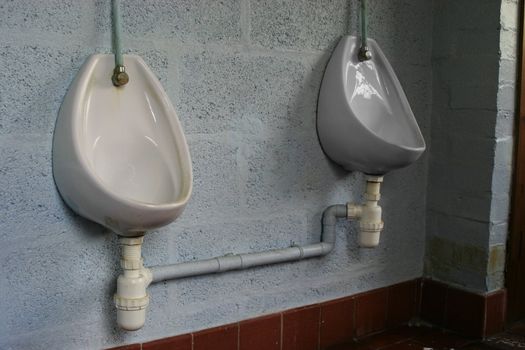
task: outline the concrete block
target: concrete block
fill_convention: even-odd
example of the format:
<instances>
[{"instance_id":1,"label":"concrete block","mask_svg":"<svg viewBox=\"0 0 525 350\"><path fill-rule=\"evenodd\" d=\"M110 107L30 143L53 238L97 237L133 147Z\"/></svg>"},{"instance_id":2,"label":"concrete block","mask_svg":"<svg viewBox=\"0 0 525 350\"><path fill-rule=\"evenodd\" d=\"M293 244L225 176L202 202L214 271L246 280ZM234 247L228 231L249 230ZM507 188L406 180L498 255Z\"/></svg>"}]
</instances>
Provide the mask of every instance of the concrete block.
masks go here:
<instances>
[{"instance_id":1,"label":"concrete block","mask_svg":"<svg viewBox=\"0 0 525 350\"><path fill-rule=\"evenodd\" d=\"M203 223L193 226L177 228L176 232L169 235L171 239L171 262L182 262L194 260L205 259L221 256L231 253L236 254L262 251L264 250L285 248L295 245L302 245L307 243L306 217L301 211L290 210L290 214L283 213L279 215L256 219L249 216L239 216L234 222L213 223L207 224ZM208 242L215 242L213 245Z\"/></svg>"},{"instance_id":2,"label":"concrete block","mask_svg":"<svg viewBox=\"0 0 525 350\"><path fill-rule=\"evenodd\" d=\"M72 216L72 212L67 208L60 198L52 177L51 148L51 138L36 136L4 136L0 137L0 157L1 161L0 166L0 212L0 237L5 241L31 239L61 232L67 228L68 217Z\"/></svg>"},{"instance_id":3,"label":"concrete block","mask_svg":"<svg viewBox=\"0 0 525 350\"><path fill-rule=\"evenodd\" d=\"M237 157L239 147L225 139L188 138L188 140L193 169L193 192L190 200L183 214L174 225L190 222L196 222L213 218L219 218L225 215L237 215L241 204L240 193L240 180Z\"/></svg>"},{"instance_id":4,"label":"concrete block","mask_svg":"<svg viewBox=\"0 0 525 350\"><path fill-rule=\"evenodd\" d=\"M516 85L512 83L507 84L503 84L499 86L497 94L497 104L499 110L514 110L517 104L517 94Z\"/></svg>"},{"instance_id":5,"label":"concrete block","mask_svg":"<svg viewBox=\"0 0 525 350\"><path fill-rule=\"evenodd\" d=\"M496 140L495 146L495 152L494 161L496 166L501 167L511 168L514 158L513 150L514 146L514 141L512 137L504 137Z\"/></svg>"},{"instance_id":6,"label":"concrete block","mask_svg":"<svg viewBox=\"0 0 525 350\"><path fill-rule=\"evenodd\" d=\"M464 82L452 85L450 88L450 107L454 109L497 109L497 101L496 97L497 91L497 84L478 85L477 83L472 84Z\"/></svg>"},{"instance_id":7,"label":"concrete block","mask_svg":"<svg viewBox=\"0 0 525 350\"><path fill-rule=\"evenodd\" d=\"M480 275L487 272L488 254L487 248L483 248L459 243L454 240L449 240L439 237L433 236L429 238L427 245L427 256L434 269L445 271L452 268L459 271L470 271L480 274Z\"/></svg>"},{"instance_id":8,"label":"concrete block","mask_svg":"<svg viewBox=\"0 0 525 350\"><path fill-rule=\"evenodd\" d=\"M421 128L424 128L426 122L429 118L432 101L432 71L430 66L419 66L408 64L405 62L398 62L390 61L403 88L417 121Z\"/></svg>"},{"instance_id":9,"label":"concrete block","mask_svg":"<svg viewBox=\"0 0 525 350\"><path fill-rule=\"evenodd\" d=\"M456 110L443 108L438 111L440 118L440 125L438 125L439 130L436 130L438 137L446 138L448 133L452 133L461 137L463 135L470 139L475 138L479 138L486 139L494 137L494 133L499 116L495 111L491 111L476 109L464 109Z\"/></svg>"},{"instance_id":10,"label":"concrete block","mask_svg":"<svg viewBox=\"0 0 525 350\"><path fill-rule=\"evenodd\" d=\"M437 236L440 239L451 241L461 245L466 245L476 247L480 249L486 249L488 245L492 225L487 222L478 221L430 210L427 216L427 239L430 240Z\"/></svg>"},{"instance_id":11,"label":"concrete block","mask_svg":"<svg viewBox=\"0 0 525 350\"><path fill-rule=\"evenodd\" d=\"M254 44L275 49L318 50L324 50L332 48L338 42L339 38L347 32L348 14L348 2L341 0L322 2L311 0L303 1L255 0L250 3L251 38Z\"/></svg>"},{"instance_id":12,"label":"concrete block","mask_svg":"<svg viewBox=\"0 0 525 350\"><path fill-rule=\"evenodd\" d=\"M181 64L180 87L173 93L180 118L187 133L212 133L227 131L249 133L258 135L265 132L282 131L289 128L296 130L309 120L314 120L315 115L301 116L304 95L310 95L308 91L316 88L308 84L308 69L300 62L279 57L265 56L248 56L237 52L225 53L206 51L208 52L188 53L183 56Z\"/></svg>"},{"instance_id":13,"label":"concrete block","mask_svg":"<svg viewBox=\"0 0 525 350\"><path fill-rule=\"evenodd\" d=\"M487 275L486 281L487 289L488 292L499 290L503 288L505 288L505 273L500 271Z\"/></svg>"},{"instance_id":14,"label":"concrete block","mask_svg":"<svg viewBox=\"0 0 525 350\"><path fill-rule=\"evenodd\" d=\"M456 191L465 195L470 195L489 194L492 189L492 183L493 171L487 168L487 164L483 163L484 162L467 164L460 162L447 161L446 156L433 160L429 166L429 178L431 182L430 195L435 187L436 193L442 189L447 189L451 192Z\"/></svg>"},{"instance_id":15,"label":"concrete block","mask_svg":"<svg viewBox=\"0 0 525 350\"><path fill-rule=\"evenodd\" d=\"M427 39L432 36L432 18L431 2L427 0L420 1L408 0L401 1L389 0L378 0L369 2L369 37L375 39L385 54L389 61L404 62L413 64L426 65L430 60L432 52L432 41ZM360 22L358 16L355 20L358 27ZM356 30L352 33L360 33L360 30Z\"/></svg>"},{"instance_id":16,"label":"concrete block","mask_svg":"<svg viewBox=\"0 0 525 350\"><path fill-rule=\"evenodd\" d=\"M168 84L169 68L173 68L169 64L168 53L163 49L139 48L128 48L122 52L140 56L147 64L149 67L157 77L163 86L163 87L167 92Z\"/></svg>"},{"instance_id":17,"label":"concrete block","mask_svg":"<svg viewBox=\"0 0 525 350\"><path fill-rule=\"evenodd\" d=\"M456 37L457 43L457 48L456 55L498 55L498 45L500 33L497 26L487 26L487 28L478 30L460 30L450 33L450 37ZM446 41L446 37L442 38Z\"/></svg>"},{"instance_id":18,"label":"concrete block","mask_svg":"<svg viewBox=\"0 0 525 350\"><path fill-rule=\"evenodd\" d=\"M503 30L509 30L518 31L519 27L518 20L519 22L519 6L517 2L512 0L501 0L501 25Z\"/></svg>"},{"instance_id":19,"label":"concrete block","mask_svg":"<svg viewBox=\"0 0 525 350\"><path fill-rule=\"evenodd\" d=\"M490 227L490 231L489 244L492 245L502 244L506 244L509 229L509 225L506 221L502 223L498 223L498 224L491 223Z\"/></svg>"},{"instance_id":20,"label":"concrete block","mask_svg":"<svg viewBox=\"0 0 525 350\"><path fill-rule=\"evenodd\" d=\"M506 138L514 136L515 119L517 116L517 112L514 110L499 110L497 120L496 126L495 137L500 138Z\"/></svg>"},{"instance_id":21,"label":"concrete block","mask_svg":"<svg viewBox=\"0 0 525 350\"><path fill-rule=\"evenodd\" d=\"M503 194L497 195L497 194L493 196L491 203L490 220L495 223L501 223L509 221L510 205L510 194Z\"/></svg>"},{"instance_id":22,"label":"concrete block","mask_svg":"<svg viewBox=\"0 0 525 350\"><path fill-rule=\"evenodd\" d=\"M493 274L497 272L505 272L505 265L506 253L505 255L506 248L506 244L499 244L497 245L490 245L489 249L488 274Z\"/></svg>"},{"instance_id":23,"label":"concrete block","mask_svg":"<svg viewBox=\"0 0 525 350\"><path fill-rule=\"evenodd\" d=\"M292 206L301 205L310 193L320 192L334 184L336 174L331 174L327 171L332 165L322 152L315 135L304 137L295 137L291 135L284 139L270 139L253 142L247 142L244 154L247 164L246 184L243 190L246 196L248 206L255 208L275 208L275 206Z\"/></svg>"},{"instance_id":24,"label":"concrete block","mask_svg":"<svg viewBox=\"0 0 525 350\"><path fill-rule=\"evenodd\" d=\"M490 219L491 199L490 193L484 194L467 194L459 192L455 189L447 190L439 189L435 189L431 186L429 190L427 207L432 210L448 215L453 215L467 219L489 222Z\"/></svg>"},{"instance_id":25,"label":"concrete block","mask_svg":"<svg viewBox=\"0 0 525 350\"><path fill-rule=\"evenodd\" d=\"M493 174L492 193L497 196L503 195L507 195L510 193L512 182L513 171L512 167L508 166L495 166Z\"/></svg>"},{"instance_id":26,"label":"concrete block","mask_svg":"<svg viewBox=\"0 0 525 350\"><path fill-rule=\"evenodd\" d=\"M517 64L516 60L503 59L500 62L499 72L500 84L508 83L511 84L516 84L518 79L517 72Z\"/></svg>"},{"instance_id":27,"label":"concrete block","mask_svg":"<svg viewBox=\"0 0 525 350\"><path fill-rule=\"evenodd\" d=\"M118 256L115 244L116 239L115 235L93 233L88 234L66 231L33 240L26 240L22 243L2 248L0 252L0 260L4 270L5 281L2 285L2 295L10 301L0 305L3 318L0 334L21 334L44 328L48 325L66 324L74 319L73 312L83 305L82 314L84 320L98 319L100 314L108 314L112 308L111 297L114 291L114 279L118 272Z\"/></svg>"},{"instance_id":28,"label":"concrete block","mask_svg":"<svg viewBox=\"0 0 525 350\"><path fill-rule=\"evenodd\" d=\"M0 88L3 92L0 102L0 134L12 133L21 134L25 133L48 134L52 133L60 105L69 85L87 56L87 52L83 49L66 47L58 49L40 46L17 46L7 45L0 50L0 68L3 73L3 78L0 83Z\"/></svg>"},{"instance_id":29,"label":"concrete block","mask_svg":"<svg viewBox=\"0 0 525 350\"><path fill-rule=\"evenodd\" d=\"M501 30L500 35L500 45L501 57L504 61L505 59L509 60L516 60L518 56L518 36L516 31L508 30Z\"/></svg>"},{"instance_id":30,"label":"concrete block","mask_svg":"<svg viewBox=\"0 0 525 350\"><path fill-rule=\"evenodd\" d=\"M499 14L500 10L501 2L492 0L481 0L477 1L467 0L459 0L455 1L434 1L434 28L447 28L452 31L457 30L472 30L477 31L489 28L498 28L500 23L500 16L487 16L487 14ZM443 31L445 37L451 32Z\"/></svg>"},{"instance_id":31,"label":"concrete block","mask_svg":"<svg viewBox=\"0 0 525 350\"><path fill-rule=\"evenodd\" d=\"M75 35L80 36L84 35L87 21L84 15L89 5L87 1L69 0L49 0L45 1L33 0L28 0L24 1L5 1L0 4L0 27L2 31L9 30L41 34L42 32L69 35Z\"/></svg>"},{"instance_id":32,"label":"concrete block","mask_svg":"<svg viewBox=\"0 0 525 350\"><path fill-rule=\"evenodd\" d=\"M434 66L434 74L438 75L439 84L443 86L454 85L481 86L490 86L498 84L499 70L499 65L500 59L497 53L497 46L493 55L469 55L463 54L460 56L438 61Z\"/></svg>"},{"instance_id":33,"label":"concrete block","mask_svg":"<svg viewBox=\"0 0 525 350\"><path fill-rule=\"evenodd\" d=\"M240 22L241 10L240 0L217 1L210 0L202 1L193 1L189 0L177 1L162 0L145 2L138 0L129 0L121 3L122 22L122 31L125 38L140 37L154 39L175 39L186 43L207 43L212 42L235 43L240 41L241 35L241 26ZM110 2L99 0L95 1L96 27L99 32L111 32L110 11Z\"/></svg>"}]
</instances>

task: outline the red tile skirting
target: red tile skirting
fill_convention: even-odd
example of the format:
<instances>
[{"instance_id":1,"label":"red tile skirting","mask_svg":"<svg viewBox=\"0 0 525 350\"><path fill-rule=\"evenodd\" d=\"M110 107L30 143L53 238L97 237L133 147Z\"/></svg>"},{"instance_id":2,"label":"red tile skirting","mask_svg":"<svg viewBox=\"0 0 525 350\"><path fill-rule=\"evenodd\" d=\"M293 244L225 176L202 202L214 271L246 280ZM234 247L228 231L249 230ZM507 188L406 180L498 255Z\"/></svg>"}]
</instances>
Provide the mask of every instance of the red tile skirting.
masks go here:
<instances>
[{"instance_id":1,"label":"red tile skirting","mask_svg":"<svg viewBox=\"0 0 525 350\"><path fill-rule=\"evenodd\" d=\"M356 297L356 315L355 313L356 328L355 333L356 337L361 337L386 329L386 324L388 305L388 288L382 288L380 289L364 293Z\"/></svg>"},{"instance_id":2,"label":"red tile skirting","mask_svg":"<svg viewBox=\"0 0 525 350\"><path fill-rule=\"evenodd\" d=\"M193 338L191 334L186 334L188 335L183 335L174 337L166 338L142 344L142 350L192 350L192 340Z\"/></svg>"},{"instance_id":3,"label":"red tile skirting","mask_svg":"<svg viewBox=\"0 0 525 350\"><path fill-rule=\"evenodd\" d=\"M426 279L422 279L421 307L420 318L431 323L456 332L463 335L479 338L483 338L499 332L503 330L505 323L506 301L506 292L504 289L496 291L486 295L483 295L463 290L438 282Z\"/></svg>"},{"instance_id":4,"label":"red tile skirting","mask_svg":"<svg viewBox=\"0 0 525 350\"><path fill-rule=\"evenodd\" d=\"M239 328L239 324L233 324L204 330L193 334L193 350L238 350Z\"/></svg>"},{"instance_id":5,"label":"red tile skirting","mask_svg":"<svg viewBox=\"0 0 525 350\"><path fill-rule=\"evenodd\" d=\"M190 334L157 340L148 343L128 345L111 350L260 350L313 350L324 349L381 331L398 328L390 337L402 337L402 330L399 326L405 325L413 318L418 316L429 322L470 337L484 337L504 330L506 294L504 289L484 296L451 287L435 281L424 279L416 279L391 286L335 300L285 311L220 327L204 330Z\"/></svg>"},{"instance_id":6,"label":"red tile skirting","mask_svg":"<svg viewBox=\"0 0 525 350\"><path fill-rule=\"evenodd\" d=\"M267 316L249 320L239 323L239 350L281 350L281 337L282 315L278 314Z\"/></svg>"},{"instance_id":7,"label":"red tile skirting","mask_svg":"<svg viewBox=\"0 0 525 350\"><path fill-rule=\"evenodd\" d=\"M282 314L283 319L282 338L282 350L317 350L319 347L320 310L319 305L316 305L287 311Z\"/></svg>"},{"instance_id":8,"label":"red tile skirting","mask_svg":"<svg viewBox=\"0 0 525 350\"><path fill-rule=\"evenodd\" d=\"M420 316L425 320L437 326L443 326L445 317L445 307L448 289L447 285L430 280L422 280L421 285L422 285L421 292L421 305Z\"/></svg>"},{"instance_id":9,"label":"red tile skirting","mask_svg":"<svg viewBox=\"0 0 525 350\"><path fill-rule=\"evenodd\" d=\"M351 297L336 300L321 304L320 338L320 346L323 348L350 341L353 339L355 327L354 322L355 298Z\"/></svg>"}]
</instances>

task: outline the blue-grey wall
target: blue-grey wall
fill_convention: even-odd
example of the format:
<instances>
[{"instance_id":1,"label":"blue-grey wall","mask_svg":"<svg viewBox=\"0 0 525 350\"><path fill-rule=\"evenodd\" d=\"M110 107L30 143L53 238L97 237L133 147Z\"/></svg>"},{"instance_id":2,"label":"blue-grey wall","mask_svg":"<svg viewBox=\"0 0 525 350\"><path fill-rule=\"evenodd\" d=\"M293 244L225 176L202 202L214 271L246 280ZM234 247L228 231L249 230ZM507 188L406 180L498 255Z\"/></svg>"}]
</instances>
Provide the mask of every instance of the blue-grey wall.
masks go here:
<instances>
[{"instance_id":1,"label":"blue-grey wall","mask_svg":"<svg viewBox=\"0 0 525 350\"><path fill-rule=\"evenodd\" d=\"M149 287L152 300L145 328L131 334L115 328L115 314L111 300L119 272L116 235L75 215L62 203L55 189L51 171L51 144L53 127L65 90L88 55L94 52L108 52L110 43L109 0L0 0L0 349L93 349L137 341L147 341L376 288L423 275L426 230L429 238L466 237L468 245L483 248L486 270L470 274L468 268L460 272L461 278L472 278L467 287L487 290L489 246L503 246L505 234L512 111L509 89L512 89L515 27L512 27L512 7L517 5L517 0L470 0L471 11L461 12L467 1L370 0L370 35L377 39L400 78L431 151L410 167L386 175L382 199L386 226L379 249L361 250L356 245L355 226L343 223L338 226L337 247L332 256L304 262L164 283ZM357 28L357 0L122 0L125 48L144 57L158 75L169 94L187 134L195 175L192 201L177 222L147 236L143 251L146 265L172 263L242 251L246 252L318 241L321 211L329 204L360 201L363 189L362 174L346 174L330 163L322 153L315 134L315 107L322 71L331 51L340 36ZM442 87L445 64L440 46L449 40L464 40L449 54L464 61L460 72L469 83L461 89L461 81L450 82L448 92L456 94L447 106ZM464 198L461 185L472 191L482 190L482 202L465 202L459 209L472 210L472 216L462 217L447 211L445 216L435 206L449 184L461 188L439 203L446 209L451 199ZM476 153L462 159L433 158L427 231L425 227L428 154L439 156L439 148L454 147L453 155L473 149ZM478 73L489 79L487 90L476 85L476 73L468 62L470 58L483 68ZM449 21L432 27L434 11L436 20L449 20L439 4L447 3L455 12ZM438 268L429 275L460 284L453 274L441 275ZM466 28L453 29L458 22L480 36L470 36ZM489 45L490 52L474 58ZM466 113L456 118L456 107ZM474 136L470 127L480 125ZM446 173L457 175L447 182Z\"/></svg>"},{"instance_id":2,"label":"blue-grey wall","mask_svg":"<svg viewBox=\"0 0 525 350\"><path fill-rule=\"evenodd\" d=\"M474 291L485 292L504 287L505 250L507 234L512 170L513 126L515 122L518 13L518 0L451 0L447 1L434 1L433 61L433 99L429 170L428 193L426 272L427 276Z\"/></svg>"}]
</instances>

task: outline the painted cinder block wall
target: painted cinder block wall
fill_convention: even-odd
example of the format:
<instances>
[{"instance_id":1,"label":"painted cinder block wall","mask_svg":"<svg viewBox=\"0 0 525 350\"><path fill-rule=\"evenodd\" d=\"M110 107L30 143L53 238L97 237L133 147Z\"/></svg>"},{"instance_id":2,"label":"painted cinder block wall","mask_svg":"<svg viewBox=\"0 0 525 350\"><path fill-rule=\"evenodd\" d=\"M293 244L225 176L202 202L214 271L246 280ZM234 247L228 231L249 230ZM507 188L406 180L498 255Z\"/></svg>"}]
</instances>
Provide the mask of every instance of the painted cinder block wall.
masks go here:
<instances>
[{"instance_id":1,"label":"painted cinder block wall","mask_svg":"<svg viewBox=\"0 0 525 350\"><path fill-rule=\"evenodd\" d=\"M54 123L64 94L83 61L93 52L110 52L109 1L72 0L0 1L0 163L0 265L3 271L0 280L0 349L93 349L175 335L392 284L423 275L427 154L413 166L386 175L382 200L386 225L379 248L372 250L357 249L355 226L345 223L339 224L335 253L323 259L157 284L149 288L152 297L145 328L135 333L124 332L116 328L112 296L119 271L116 235L73 214L62 202L54 186L51 165L51 148ZM344 173L325 158L318 143L315 130L316 100L325 63L339 36L356 29L356 4L344 0L322 1L232 0L218 1L152 1L122 0L124 47L144 57L157 74L176 107L187 136L193 161L195 191L188 207L179 221L147 236L143 252L146 265L165 264L210 257L232 252L247 252L318 241L322 209L331 204L362 200L363 175ZM377 39L399 75L425 137L429 141L432 91L431 54L432 8L430 0L371 0L370 34Z\"/></svg>"},{"instance_id":2,"label":"painted cinder block wall","mask_svg":"<svg viewBox=\"0 0 525 350\"><path fill-rule=\"evenodd\" d=\"M434 21L432 65L433 71L433 98L427 208L426 275L441 281L478 292L486 292L504 287L505 248L507 235L510 198L509 193L512 177L512 158L514 117L516 110L516 77L518 18L518 0L460 0L456 1L434 1L433 17Z\"/></svg>"}]
</instances>

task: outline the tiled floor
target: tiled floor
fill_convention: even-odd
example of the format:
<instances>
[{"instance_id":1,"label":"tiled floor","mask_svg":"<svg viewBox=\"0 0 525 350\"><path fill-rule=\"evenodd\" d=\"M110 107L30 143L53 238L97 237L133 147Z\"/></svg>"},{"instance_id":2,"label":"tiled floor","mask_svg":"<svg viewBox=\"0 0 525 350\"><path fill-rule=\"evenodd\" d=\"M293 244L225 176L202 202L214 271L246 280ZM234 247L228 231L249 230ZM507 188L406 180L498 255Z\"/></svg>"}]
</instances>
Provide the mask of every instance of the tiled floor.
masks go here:
<instances>
[{"instance_id":1,"label":"tiled floor","mask_svg":"<svg viewBox=\"0 0 525 350\"><path fill-rule=\"evenodd\" d=\"M329 348L326 350L405 350L451 350L455 349L472 350L494 350L525 349L525 322L516 325L506 332L488 339L482 342L481 341L460 336L456 334L436 329L421 327L402 327L393 331L389 331L371 336L352 343L344 344Z\"/></svg>"}]
</instances>

